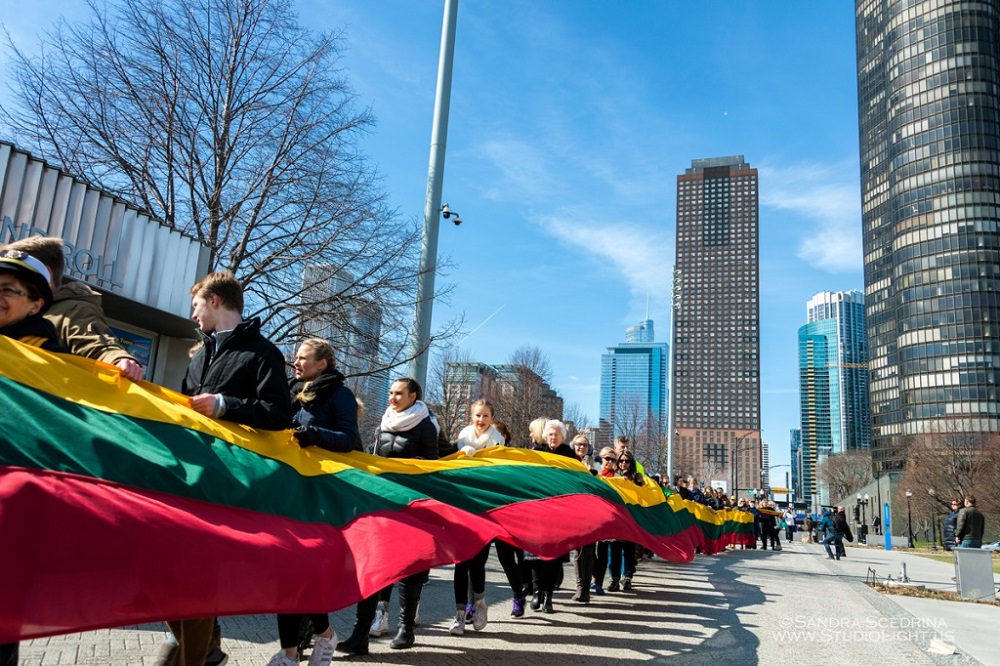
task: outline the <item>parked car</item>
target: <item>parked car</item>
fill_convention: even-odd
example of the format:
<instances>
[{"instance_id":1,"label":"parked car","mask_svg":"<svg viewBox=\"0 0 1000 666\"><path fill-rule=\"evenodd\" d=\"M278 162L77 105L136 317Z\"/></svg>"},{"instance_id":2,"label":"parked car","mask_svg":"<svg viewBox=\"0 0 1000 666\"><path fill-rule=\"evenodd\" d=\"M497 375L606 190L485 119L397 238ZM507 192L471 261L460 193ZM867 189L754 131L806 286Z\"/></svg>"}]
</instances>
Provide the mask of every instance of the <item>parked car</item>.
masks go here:
<instances>
[{"instance_id":1,"label":"parked car","mask_svg":"<svg viewBox=\"0 0 1000 666\"><path fill-rule=\"evenodd\" d=\"M995 552L1000 552L1000 540L992 543L984 544L981 547L981 549L990 551Z\"/></svg>"}]
</instances>

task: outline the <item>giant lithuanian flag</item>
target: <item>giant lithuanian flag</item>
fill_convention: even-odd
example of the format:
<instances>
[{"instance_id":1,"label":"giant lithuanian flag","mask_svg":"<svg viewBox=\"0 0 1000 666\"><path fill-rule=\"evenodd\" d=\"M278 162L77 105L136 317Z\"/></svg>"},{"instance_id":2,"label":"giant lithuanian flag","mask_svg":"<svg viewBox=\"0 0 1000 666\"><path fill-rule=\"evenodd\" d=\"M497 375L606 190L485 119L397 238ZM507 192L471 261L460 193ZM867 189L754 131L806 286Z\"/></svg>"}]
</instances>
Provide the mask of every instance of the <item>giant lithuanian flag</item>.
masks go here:
<instances>
[{"instance_id":1,"label":"giant lithuanian flag","mask_svg":"<svg viewBox=\"0 0 1000 666\"><path fill-rule=\"evenodd\" d=\"M494 449L470 459L460 454L441 461L400 460L299 448L289 432L264 432L203 417L188 408L186 397L150 383L120 379L116 369L77 357L54 355L0 336L0 642L157 620L269 612L323 611L343 608L408 574L467 559L496 537L546 557L555 557L581 545L603 539L624 539L643 544L664 558L681 563L693 559L696 548L712 553L731 543L750 543L754 537L748 514L712 510L662 493L652 482L641 488L621 480L601 481L573 460L519 449Z\"/></svg>"}]
</instances>

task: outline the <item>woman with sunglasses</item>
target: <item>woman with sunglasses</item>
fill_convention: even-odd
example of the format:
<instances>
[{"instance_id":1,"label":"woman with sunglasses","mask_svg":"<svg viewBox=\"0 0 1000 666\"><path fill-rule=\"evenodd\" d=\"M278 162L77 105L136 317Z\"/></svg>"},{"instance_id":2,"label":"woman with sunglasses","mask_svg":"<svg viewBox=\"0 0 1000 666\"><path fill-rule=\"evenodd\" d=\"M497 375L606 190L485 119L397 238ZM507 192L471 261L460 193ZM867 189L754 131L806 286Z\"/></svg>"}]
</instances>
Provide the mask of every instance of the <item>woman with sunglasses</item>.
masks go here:
<instances>
[{"instance_id":1,"label":"woman with sunglasses","mask_svg":"<svg viewBox=\"0 0 1000 666\"><path fill-rule=\"evenodd\" d=\"M604 540L597 543L594 567L592 593L597 597L606 593L603 586L608 567L608 560L610 541ZM601 478L613 478L616 474L617 455L612 447L603 447L600 452L597 461L600 467L596 474Z\"/></svg>"},{"instance_id":2,"label":"woman with sunglasses","mask_svg":"<svg viewBox=\"0 0 1000 666\"><path fill-rule=\"evenodd\" d=\"M629 541L615 540L610 543L609 554L609 560L611 576L611 584L607 587L608 591L631 590L633 577L636 569L635 544ZM644 485L643 475L638 472L634 458L629 451L625 449L617 458L615 464L616 476L625 478L639 486Z\"/></svg>"}]
</instances>

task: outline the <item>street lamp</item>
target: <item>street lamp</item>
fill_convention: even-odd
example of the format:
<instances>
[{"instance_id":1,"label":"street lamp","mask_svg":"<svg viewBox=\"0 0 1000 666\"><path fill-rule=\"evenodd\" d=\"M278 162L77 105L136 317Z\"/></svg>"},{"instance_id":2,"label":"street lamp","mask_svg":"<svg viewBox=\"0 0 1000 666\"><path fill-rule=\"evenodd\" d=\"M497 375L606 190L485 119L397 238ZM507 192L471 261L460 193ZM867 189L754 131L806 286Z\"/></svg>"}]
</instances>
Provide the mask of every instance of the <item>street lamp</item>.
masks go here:
<instances>
[{"instance_id":1,"label":"street lamp","mask_svg":"<svg viewBox=\"0 0 1000 666\"><path fill-rule=\"evenodd\" d=\"M907 547L911 549L914 548L911 513L911 503L912 493L910 489L906 489L905 494L907 502L908 535Z\"/></svg>"},{"instance_id":2,"label":"street lamp","mask_svg":"<svg viewBox=\"0 0 1000 666\"><path fill-rule=\"evenodd\" d=\"M932 488L928 490L928 492L932 499L932 550L934 551L938 550L937 545L936 522L936 516L937 512L936 505L936 491Z\"/></svg>"},{"instance_id":3,"label":"street lamp","mask_svg":"<svg viewBox=\"0 0 1000 666\"><path fill-rule=\"evenodd\" d=\"M870 498L867 492L862 498L859 492L858 499L861 509L861 520L859 532L860 532L859 542L862 543L867 544L867 520L866 511Z\"/></svg>"},{"instance_id":4,"label":"street lamp","mask_svg":"<svg viewBox=\"0 0 1000 666\"><path fill-rule=\"evenodd\" d=\"M739 500L739 492L737 484L738 478L738 472L737 461L740 450L741 452L743 440L753 433L752 432L748 432L743 435L736 438L733 447L733 453L731 462L732 466L732 475L734 496L736 496Z\"/></svg>"},{"instance_id":5,"label":"street lamp","mask_svg":"<svg viewBox=\"0 0 1000 666\"><path fill-rule=\"evenodd\" d=\"M864 521L863 512L862 497L860 493L857 493L856 497L855 518L857 528L858 540L859 544L864 542L864 534L863 529Z\"/></svg>"}]
</instances>

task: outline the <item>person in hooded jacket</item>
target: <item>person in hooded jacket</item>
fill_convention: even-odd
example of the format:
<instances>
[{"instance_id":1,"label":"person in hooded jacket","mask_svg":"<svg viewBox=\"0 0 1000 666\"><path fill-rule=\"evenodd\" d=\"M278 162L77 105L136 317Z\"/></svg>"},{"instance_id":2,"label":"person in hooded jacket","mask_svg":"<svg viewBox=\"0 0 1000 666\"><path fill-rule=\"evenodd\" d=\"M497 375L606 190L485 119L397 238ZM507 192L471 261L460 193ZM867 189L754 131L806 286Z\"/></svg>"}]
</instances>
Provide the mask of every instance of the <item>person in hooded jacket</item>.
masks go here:
<instances>
[{"instance_id":1,"label":"person in hooded jacket","mask_svg":"<svg viewBox=\"0 0 1000 666\"><path fill-rule=\"evenodd\" d=\"M330 451L343 453L362 450L357 421L358 403L353 393L344 383L344 375L336 369L334 351L327 341L317 338L302 341L296 353L294 363L294 378L290 383L293 413L292 422L295 440L303 448L315 446ZM281 651L272 658L267 666L297 666L299 661L300 626L304 617L308 617L316 636L307 666L329 666L337 640L326 613L308 614L278 614L277 621Z\"/></svg>"},{"instance_id":2,"label":"person in hooded jacket","mask_svg":"<svg viewBox=\"0 0 1000 666\"><path fill-rule=\"evenodd\" d=\"M374 455L393 458L437 459L439 454L438 440L439 431L426 404L422 400L422 389L416 378L404 377L395 380L390 387L389 406L383 416L373 450ZM408 649L415 643L414 628L422 587L427 579L427 572L420 572L403 578L397 585L400 605L399 629L389 646L394 649ZM366 655L369 650L369 633L375 620L380 595L383 591L358 603L356 623L351 636L345 641L338 643L337 650L353 655Z\"/></svg>"}]
</instances>

